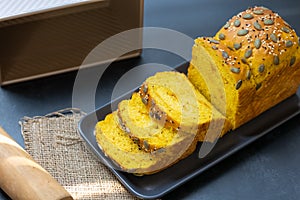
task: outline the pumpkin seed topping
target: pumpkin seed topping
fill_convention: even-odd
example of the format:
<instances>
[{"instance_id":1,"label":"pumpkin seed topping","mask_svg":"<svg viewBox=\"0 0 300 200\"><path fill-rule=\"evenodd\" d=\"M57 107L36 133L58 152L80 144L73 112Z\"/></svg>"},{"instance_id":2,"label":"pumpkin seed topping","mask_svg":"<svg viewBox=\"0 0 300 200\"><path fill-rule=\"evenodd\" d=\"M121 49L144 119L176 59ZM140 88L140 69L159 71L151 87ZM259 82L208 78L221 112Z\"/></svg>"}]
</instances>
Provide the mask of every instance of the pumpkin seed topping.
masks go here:
<instances>
[{"instance_id":1,"label":"pumpkin seed topping","mask_svg":"<svg viewBox=\"0 0 300 200\"><path fill-rule=\"evenodd\" d=\"M143 145L145 149L145 150L149 150L150 149L150 145L148 144L147 140L145 140L143 141Z\"/></svg>"},{"instance_id":2,"label":"pumpkin seed topping","mask_svg":"<svg viewBox=\"0 0 300 200\"><path fill-rule=\"evenodd\" d=\"M260 31L261 29L262 31L262 28L260 24L256 21L255 21L253 25L254 25L254 28Z\"/></svg>"},{"instance_id":3,"label":"pumpkin seed topping","mask_svg":"<svg viewBox=\"0 0 300 200\"><path fill-rule=\"evenodd\" d=\"M286 47L292 47L293 46L293 42L291 40L287 40L285 44Z\"/></svg>"},{"instance_id":4,"label":"pumpkin seed topping","mask_svg":"<svg viewBox=\"0 0 300 200\"><path fill-rule=\"evenodd\" d=\"M224 24L224 29L228 29L230 26L229 22L226 22L225 26Z\"/></svg>"},{"instance_id":5,"label":"pumpkin seed topping","mask_svg":"<svg viewBox=\"0 0 300 200\"><path fill-rule=\"evenodd\" d=\"M270 35L270 39L274 42L276 43L278 39L276 35L273 33Z\"/></svg>"},{"instance_id":6,"label":"pumpkin seed topping","mask_svg":"<svg viewBox=\"0 0 300 200\"><path fill-rule=\"evenodd\" d=\"M245 14L243 17L243 19L248 19L246 20L251 19L253 18L253 15L249 13Z\"/></svg>"},{"instance_id":7,"label":"pumpkin seed topping","mask_svg":"<svg viewBox=\"0 0 300 200\"><path fill-rule=\"evenodd\" d=\"M234 49L236 50L240 49L242 45L240 44L242 43L234 43Z\"/></svg>"},{"instance_id":8,"label":"pumpkin seed topping","mask_svg":"<svg viewBox=\"0 0 300 200\"><path fill-rule=\"evenodd\" d=\"M243 36L247 35L249 31L245 29L242 29L238 31L237 34L239 36Z\"/></svg>"},{"instance_id":9,"label":"pumpkin seed topping","mask_svg":"<svg viewBox=\"0 0 300 200\"><path fill-rule=\"evenodd\" d=\"M260 6L261 9L265 10L269 10L270 9L263 6Z\"/></svg>"},{"instance_id":10,"label":"pumpkin seed topping","mask_svg":"<svg viewBox=\"0 0 300 200\"><path fill-rule=\"evenodd\" d=\"M256 49L259 49L261 45L261 41L258 37L256 40L255 38L254 45Z\"/></svg>"},{"instance_id":11,"label":"pumpkin seed topping","mask_svg":"<svg viewBox=\"0 0 300 200\"><path fill-rule=\"evenodd\" d=\"M145 84L143 87L143 92L146 93L148 92L148 88Z\"/></svg>"},{"instance_id":12,"label":"pumpkin seed topping","mask_svg":"<svg viewBox=\"0 0 300 200\"><path fill-rule=\"evenodd\" d=\"M212 49L217 50L218 48L218 47L214 45L213 44Z\"/></svg>"},{"instance_id":13,"label":"pumpkin seed topping","mask_svg":"<svg viewBox=\"0 0 300 200\"><path fill-rule=\"evenodd\" d=\"M258 67L258 71L261 73L263 73L265 69L265 68L264 64L262 64Z\"/></svg>"},{"instance_id":14,"label":"pumpkin seed topping","mask_svg":"<svg viewBox=\"0 0 300 200\"><path fill-rule=\"evenodd\" d=\"M211 39L209 40L210 42L211 43L217 44L221 43L217 40Z\"/></svg>"},{"instance_id":15,"label":"pumpkin seed topping","mask_svg":"<svg viewBox=\"0 0 300 200\"><path fill-rule=\"evenodd\" d=\"M162 114L156 113L155 112L153 118L157 120L161 120L162 116L160 115Z\"/></svg>"},{"instance_id":16,"label":"pumpkin seed topping","mask_svg":"<svg viewBox=\"0 0 300 200\"><path fill-rule=\"evenodd\" d=\"M236 74L239 74L240 73L240 69L235 67L232 67L230 68L231 72L232 72Z\"/></svg>"},{"instance_id":17,"label":"pumpkin seed topping","mask_svg":"<svg viewBox=\"0 0 300 200\"><path fill-rule=\"evenodd\" d=\"M294 65L296 61L296 57L294 56L293 56L290 61L290 66Z\"/></svg>"},{"instance_id":18,"label":"pumpkin seed topping","mask_svg":"<svg viewBox=\"0 0 300 200\"><path fill-rule=\"evenodd\" d=\"M286 27L282 27L281 30L286 33L290 33L290 29Z\"/></svg>"},{"instance_id":19,"label":"pumpkin seed topping","mask_svg":"<svg viewBox=\"0 0 300 200\"><path fill-rule=\"evenodd\" d=\"M147 100L144 96L142 99L143 104L147 105L148 103L148 98Z\"/></svg>"},{"instance_id":20,"label":"pumpkin seed topping","mask_svg":"<svg viewBox=\"0 0 300 200\"><path fill-rule=\"evenodd\" d=\"M235 50L230 46L228 46L226 47L232 51Z\"/></svg>"},{"instance_id":21,"label":"pumpkin seed topping","mask_svg":"<svg viewBox=\"0 0 300 200\"><path fill-rule=\"evenodd\" d=\"M242 83L242 80L238 80L238 82L236 84L236 90L237 90L241 87Z\"/></svg>"},{"instance_id":22,"label":"pumpkin seed topping","mask_svg":"<svg viewBox=\"0 0 300 200\"><path fill-rule=\"evenodd\" d=\"M247 49L244 55L246 57L244 58L248 58L251 57L252 53L252 49Z\"/></svg>"},{"instance_id":23,"label":"pumpkin seed topping","mask_svg":"<svg viewBox=\"0 0 300 200\"><path fill-rule=\"evenodd\" d=\"M166 151L165 148L160 148L155 151L158 153L162 153Z\"/></svg>"},{"instance_id":24,"label":"pumpkin seed topping","mask_svg":"<svg viewBox=\"0 0 300 200\"><path fill-rule=\"evenodd\" d=\"M223 58L227 59L228 57L229 59L229 56L227 52L223 51L222 54Z\"/></svg>"},{"instance_id":25,"label":"pumpkin seed topping","mask_svg":"<svg viewBox=\"0 0 300 200\"><path fill-rule=\"evenodd\" d=\"M279 58L276 54L273 58L273 64L278 65L279 63Z\"/></svg>"},{"instance_id":26,"label":"pumpkin seed topping","mask_svg":"<svg viewBox=\"0 0 300 200\"><path fill-rule=\"evenodd\" d=\"M241 23L240 20L239 21L238 19L234 21L234 25L235 27L239 27Z\"/></svg>"},{"instance_id":27,"label":"pumpkin seed topping","mask_svg":"<svg viewBox=\"0 0 300 200\"><path fill-rule=\"evenodd\" d=\"M256 86L256 90L260 89L262 85L262 83L258 83Z\"/></svg>"},{"instance_id":28,"label":"pumpkin seed topping","mask_svg":"<svg viewBox=\"0 0 300 200\"><path fill-rule=\"evenodd\" d=\"M257 15L262 15L263 14L263 10L254 10L253 13Z\"/></svg>"},{"instance_id":29,"label":"pumpkin seed topping","mask_svg":"<svg viewBox=\"0 0 300 200\"><path fill-rule=\"evenodd\" d=\"M219 34L219 39L222 40L224 40L225 39L225 35L222 33Z\"/></svg>"},{"instance_id":30,"label":"pumpkin seed topping","mask_svg":"<svg viewBox=\"0 0 300 200\"><path fill-rule=\"evenodd\" d=\"M265 19L264 22L265 25L273 25L274 23L275 22L271 19Z\"/></svg>"},{"instance_id":31,"label":"pumpkin seed topping","mask_svg":"<svg viewBox=\"0 0 300 200\"><path fill-rule=\"evenodd\" d=\"M250 80L251 76L251 71L249 69L246 74L247 81L248 80Z\"/></svg>"},{"instance_id":32,"label":"pumpkin seed topping","mask_svg":"<svg viewBox=\"0 0 300 200\"><path fill-rule=\"evenodd\" d=\"M241 60L244 64L248 64L247 60L244 58L241 59Z\"/></svg>"}]
</instances>

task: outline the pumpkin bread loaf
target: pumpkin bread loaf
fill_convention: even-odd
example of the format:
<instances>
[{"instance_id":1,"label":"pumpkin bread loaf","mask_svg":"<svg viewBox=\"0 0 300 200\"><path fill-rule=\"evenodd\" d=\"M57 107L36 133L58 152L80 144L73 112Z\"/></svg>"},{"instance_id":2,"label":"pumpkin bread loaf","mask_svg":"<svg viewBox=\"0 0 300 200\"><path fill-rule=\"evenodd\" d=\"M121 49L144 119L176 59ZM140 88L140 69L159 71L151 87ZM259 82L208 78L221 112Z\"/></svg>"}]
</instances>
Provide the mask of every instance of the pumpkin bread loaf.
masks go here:
<instances>
[{"instance_id":1,"label":"pumpkin bread loaf","mask_svg":"<svg viewBox=\"0 0 300 200\"><path fill-rule=\"evenodd\" d=\"M96 124L95 130L95 134L96 140L100 148L104 153L108 157L113 161L116 166L116 169L131 173L138 174L136 175L152 174L162 170L184 158L189 155L195 150L197 142L193 136L189 134L185 137L179 137L179 139L174 139L173 144L150 153L145 151L140 148L138 144L133 141L128 134L119 127L116 112L107 115L104 120L100 121Z\"/></svg>"},{"instance_id":2,"label":"pumpkin bread loaf","mask_svg":"<svg viewBox=\"0 0 300 200\"><path fill-rule=\"evenodd\" d=\"M193 132L198 135L198 141L206 141L213 142L231 129L230 123L228 121L218 110L213 107L209 101L202 95L195 88L184 74L174 71L170 71L168 72L159 72L145 80L139 91L143 102L149 108L150 116L160 124L166 127L170 127L187 132L191 133Z\"/></svg>"},{"instance_id":3,"label":"pumpkin bread loaf","mask_svg":"<svg viewBox=\"0 0 300 200\"><path fill-rule=\"evenodd\" d=\"M286 22L276 13L264 7L254 7L246 10L231 18L217 33L214 38L202 37L196 39L192 51L192 58L188 72L188 76L190 80L203 95L211 101L214 106L230 120L234 129L240 126L290 96L296 93L300 82L300 60L299 39L292 27Z\"/></svg>"},{"instance_id":4,"label":"pumpkin bread loaf","mask_svg":"<svg viewBox=\"0 0 300 200\"><path fill-rule=\"evenodd\" d=\"M231 18L217 33L214 37L201 37L196 39L192 51L192 57L188 70L188 75L173 71L169 72L159 72L145 80L137 93L133 93L131 99L121 101L118 106L118 110L114 111L106 116L104 120L98 122L95 128L95 134L97 142L102 150L120 170L140 175L157 173L193 153L198 141L213 142L231 130L237 128L283 100L296 93L300 82L300 60L299 39L293 29L276 13L264 7L252 7Z\"/></svg>"}]
</instances>

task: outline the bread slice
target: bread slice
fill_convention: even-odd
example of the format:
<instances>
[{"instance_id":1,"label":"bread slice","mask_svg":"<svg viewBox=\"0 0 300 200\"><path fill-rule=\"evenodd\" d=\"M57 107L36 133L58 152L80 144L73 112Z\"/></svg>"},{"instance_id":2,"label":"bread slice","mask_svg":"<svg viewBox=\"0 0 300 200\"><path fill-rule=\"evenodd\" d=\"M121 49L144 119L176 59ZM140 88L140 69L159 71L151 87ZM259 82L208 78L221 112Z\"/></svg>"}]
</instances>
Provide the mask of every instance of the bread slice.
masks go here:
<instances>
[{"instance_id":1,"label":"bread slice","mask_svg":"<svg viewBox=\"0 0 300 200\"><path fill-rule=\"evenodd\" d=\"M187 132L196 133L199 141L206 141L213 142L231 129L230 124L226 118L212 106L210 102L202 95L194 87L183 73L172 71L166 72L159 72L148 78L146 80L141 87L139 92L142 98L143 103L147 105L151 117L166 127L170 127Z\"/></svg>"},{"instance_id":2,"label":"bread slice","mask_svg":"<svg viewBox=\"0 0 300 200\"><path fill-rule=\"evenodd\" d=\"M104 120L100 121L96 124L95 131L96 140L100 148L105 154L108 157L114 162L117 167L117 170L121 170L126 172L133 173L138 175L151 174L158 172L174 164L189 155L194 151L196 147L197 141L193 135L189 134L185 137L181 137L172 144L165 148L162 148L156 151L146 152L140 148L138 144L133 141L128 134L119 127L117 117L116 111L112 113L107 115Z\"/></svg>"},{"instance_id":3,"label":"bread slice","mask_svg":"<svg viewBox=\"0 0 300 200\"><path fill-rule=\"evenodd\" d=\"M299 39L294 30L276 13L264 7L252 7L232 17L217 33L214 38L202 37L196 39L192 51L192 58L188 72L188 76L190 80L200 91L219 111L227 117L235 129L290 96L296 93L300 83L299 68L300 64L299 49Z\"/></svg>"},{"instance_id":4,"label":"bread slice","mask_svg":"<svg viewBox=\"0 0 300 200\"><path fill-rule=\"evenodd\" d=\"M162 126L151 118L148 111L147 106L143 103L141 98L138 93L133 93L131 100L124 100L119 103L117 112L119 119L119 123L121 127L143 150L147 151L154 151L159 149L164 148L177 142L176 140L181 140L181 138L177 137L178 131L171 127L166 128Z\"/></svg>"}]
</instances>

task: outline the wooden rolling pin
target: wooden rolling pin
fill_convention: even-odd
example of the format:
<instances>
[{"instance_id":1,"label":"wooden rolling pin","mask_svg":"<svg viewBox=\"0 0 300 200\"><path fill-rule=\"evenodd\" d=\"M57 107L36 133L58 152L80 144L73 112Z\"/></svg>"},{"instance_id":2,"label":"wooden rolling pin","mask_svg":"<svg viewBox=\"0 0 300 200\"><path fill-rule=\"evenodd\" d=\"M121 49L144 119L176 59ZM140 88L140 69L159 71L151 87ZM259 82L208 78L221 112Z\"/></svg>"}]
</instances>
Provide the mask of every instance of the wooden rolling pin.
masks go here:
<instances>
[{"instance_id":1,"label":"wooden rolling pin","mask_svg":"<svg viewBox=\"0 0 300 200\"><path fill-rule=\"evenodd\" d=\"M0 186L4 192L6 192L8 196L14 200L71 200L73 199L69 193L44 169L40 165L36 163L30 155L20 146L0 127Z\"/></svg>"}]
</instances>

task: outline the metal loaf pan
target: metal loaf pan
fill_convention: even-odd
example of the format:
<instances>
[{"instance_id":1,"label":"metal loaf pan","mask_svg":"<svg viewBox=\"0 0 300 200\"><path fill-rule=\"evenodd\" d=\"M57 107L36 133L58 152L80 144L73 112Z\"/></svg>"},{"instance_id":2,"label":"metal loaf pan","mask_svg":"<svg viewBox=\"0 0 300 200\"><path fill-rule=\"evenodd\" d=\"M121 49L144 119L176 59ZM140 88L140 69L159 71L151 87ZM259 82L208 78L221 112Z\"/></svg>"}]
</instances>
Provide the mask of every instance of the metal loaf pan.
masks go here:
<instances>
[{"instance_id":1,"label":"metal loaf pan","mask_svg":"<svg viewBox=\"0 0 300 200\"><path fill-rule=\"evenodd\" d=\"M111 36L124 31L143 26L143 0L69 0L55 1L27 0L21 3L15 0L3 0L0 4L0 75L0 84L4 85L65 72L78 69L81 65L87 55L100 43ZM119 59L134 57L140 55L141 50L135 50L120 57ZM89 67L109 61L95 58ZM121 46L126 44L126 38L121 38L117 41ZM142 34L135 38L137 43L142 44ZM112 54L111 49L108 53Z\"/></svg>"}]
</instances>

